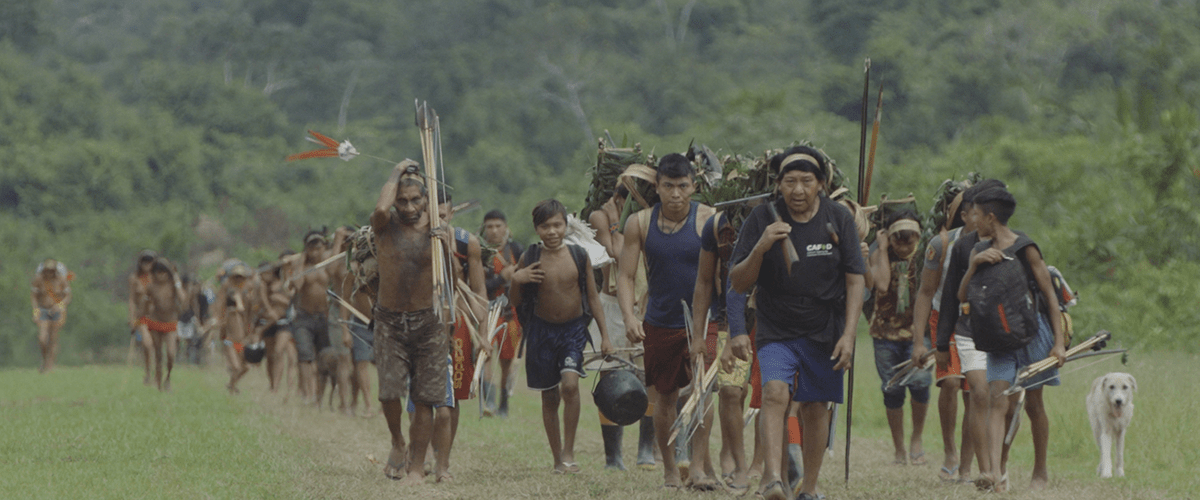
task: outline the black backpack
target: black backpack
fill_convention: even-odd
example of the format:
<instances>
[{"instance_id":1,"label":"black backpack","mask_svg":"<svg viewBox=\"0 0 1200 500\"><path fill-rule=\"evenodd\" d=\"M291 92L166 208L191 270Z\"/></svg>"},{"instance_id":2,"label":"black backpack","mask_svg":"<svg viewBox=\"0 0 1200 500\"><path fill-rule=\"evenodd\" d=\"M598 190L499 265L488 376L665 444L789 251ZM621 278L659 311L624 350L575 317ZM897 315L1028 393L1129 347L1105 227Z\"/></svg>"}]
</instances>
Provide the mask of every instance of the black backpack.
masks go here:
<instances>
[{"instance_id":1,"label":"black backpack","mask_svg":"<svg viewBox=\"0 0 1200 500\"><path fill-rule=\"evenodd\" d=\"M590 272L590 261L586 250L576 245L567 244L569 252L576 265L578 274L578 283L583 301L582 308L584 314L590 318L592 314L588 300L588 293L585 273ZM528 323L533 317L537 302L539 283L528 283L522 285L522 303L516 310L519 323ZM523 267L527 267L540 260L541 244L536 244L529 247L521 257Z\"/></svg>"},{"instance_id":2,"label":"black backpack","mask_svg":"<svg viewBox=\"0 0 1200 500\"><path fill-rule=\"evenodd\" d=\"M1006 258L998 263L981 266L976 272L968 285L967 295L972 336L977 349L984 352L1001 352L1012 351L1026 346L1038 332L1038 300L1034 293L1040 293L1031 283L1032 279L1027 271L1023 251L1028 246L1036 244L1026 236L1020 234L1017 241L1003 252ZM991 242L982 242L976 249L983 248Z\"/></svg>"}]
</instances>

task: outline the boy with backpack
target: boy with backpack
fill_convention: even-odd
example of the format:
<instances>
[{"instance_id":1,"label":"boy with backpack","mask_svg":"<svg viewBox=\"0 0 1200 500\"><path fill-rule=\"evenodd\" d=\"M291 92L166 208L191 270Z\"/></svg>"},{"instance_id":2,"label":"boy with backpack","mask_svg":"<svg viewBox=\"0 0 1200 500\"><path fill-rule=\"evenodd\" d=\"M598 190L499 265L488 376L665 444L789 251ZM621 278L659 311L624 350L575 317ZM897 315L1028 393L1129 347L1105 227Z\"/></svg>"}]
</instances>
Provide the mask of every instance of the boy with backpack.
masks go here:
<instances>
[{"instance_id":1,"label":"boy with backpack","mask_svg":"<svg viewBox=\"0 0 1200 500\"><path fill-rule=\"evenodd\" d=\"M1049 356L1057 357L1059 367L1065 362L1065 341L1060 312L1048 269L1036 244L1024 234L1010 229L1007 224L1016 207L1016 201L1005 188L995 187L977 193L967 216L971 218L981 241L974 248L957 294L968 314L976 348L987 353L987 378L991 401L983 449L990 457L988 467L976 483L977 487L1002 492L1008 489L1004 440L1007 431L1006 416L1019 395L1004 396L1003 392L1015 382L1017 373L1026 366ZM1046 453L1049 431L1049 423L1042 398L1041 385L1058 385L1057 370L1051 370L1030 381L1026 393L1026 410L1030 420L1035 452L1035 461L1030 488L1039 489L1047 485Z\"/></svg>"},{"instance_id":2,"label":"boy with backpack","mask_svg":"<svg viewBox=\"0 0 1200 500\"><path fill-rule=\"evenodd\" d=\"M524 252L517 270L513 273L509 296L523 328L527 348L526 361L527 382L530 388L541 392L543 422L554 461L553 473L578 473L580 469L574 458L574 441L580 413L579 378L585 376L583 350L590 337L588 328L594 317L601 336L601 350L605 355L613 352L587 252L581 247L566 243L567 215L565 207L555 199L538 202L532 213L535 229L541 241ZM560 438L558 409L560 401L564 402L562 433Z\"/></svg>"}]
</instances>

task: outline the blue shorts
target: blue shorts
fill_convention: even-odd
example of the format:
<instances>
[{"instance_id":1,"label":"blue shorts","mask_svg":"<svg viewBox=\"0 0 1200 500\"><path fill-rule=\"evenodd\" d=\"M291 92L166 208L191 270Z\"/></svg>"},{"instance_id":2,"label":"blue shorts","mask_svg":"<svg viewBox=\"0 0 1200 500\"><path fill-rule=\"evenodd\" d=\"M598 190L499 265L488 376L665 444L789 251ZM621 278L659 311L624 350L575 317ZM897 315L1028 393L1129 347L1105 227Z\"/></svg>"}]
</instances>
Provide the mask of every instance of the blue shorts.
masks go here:
<instances>
[{"instance_id":1,"label":"blue shorts","mask_svg":"<svg viewBox=\"0 0 1200 500\"><path fill-rule=\"evenodd\" d=\"M433 408L450 407L452 408L456 406L452 382L453 366L451 357L448 353L447 373L446 380L446 399L440 403L433 405ZM411 395L412 390L410 390L406 409L408 413L414 413L416 407Z\"/></svg>"},{"instance_id":2,"label":"blue shorts","mask_svg":"<svg viewBox=\"0 0 1200 500\"><path fill-rule=\"evenodd\" d=\"M583 366L583 350L590 337L588 327L592 318L585 315L561 324L549 323L535 316L527 323L522 325L526 343L526 372L527 384L531 389L542 391L553 389L560 385L562 372L576 372L581 378L586 376Z\"/></svg>"},{"instance_id":3,"label":"blue shorts","mask_svg":"<svg viewBox=\"0 0 1200 500\"><path fill-rule=\"evenodd\" d=\"M932 377L929 371L921 370L912 376L905 385L897 385L888 390L887 383L899 371L895 366L911 358L912 342L908 341L896 341L873 338L876 369L881 379L881 386L885 408L892 409L902 408L906 395L905 387L911 392L914 403L928 404L930 396L929 388L932 382Z\"/></svg>"},{"instance_id":4,"label":"blue shorts","mask_svg":"<svg viewBox=\"0 0 1200 500\"><path fill-rule=\"evenodd\" d=\"M373 331L356 319L351 319L348 325L351 333L352 341L352 345L351 349L353 361L356 363L374 360L373 351Z\"/></svg>"},{"instance_id":5,"label":"blue shorts","mask_svg":"<svg viewBox=\"0 0 1200 500\"><path fill-rule=\"evenodd\" d=\"M1054 334L1045 315L1038 314L1038 333L1025 347L1012 351L987 353L987 376L989 383L995 381L1004 381L1014 385L1019 371L1035 362L1045 359L1054 345ZM1051 386L1060 385L1057 368L1052 368L1030 379L1025 385L1026 387L1037 388L1044 385Z\"/></svg>"},{"instance_id":6,"label":"blue shorts","mask_svg":"<svg viewBox=\"0 0 1200 500\"><path fill-rule=\"evenodd\" d=\"M54 308L39 308L40 313L39 316L39 320L43 321L58 322L62 317L62 311Z\"/></svg>"},{"instance_id":7,"label":"blue shorts","mask_svg":"<svg viewBox=\"0 0 1200 500\"><path fill-rule=\"evenodd\" d=\"M758 348L757 353L764 388L769 381L781 381L787 383L793 395L792 400L799 402L830 402L841 403L843 399L843 370L833 370L836 361L830 359L835 344L816 342L806 338L799 338L786 341L768 343ZM798 385L793 388L793 380L798 380Z\"/></svg>"}]
</instances>

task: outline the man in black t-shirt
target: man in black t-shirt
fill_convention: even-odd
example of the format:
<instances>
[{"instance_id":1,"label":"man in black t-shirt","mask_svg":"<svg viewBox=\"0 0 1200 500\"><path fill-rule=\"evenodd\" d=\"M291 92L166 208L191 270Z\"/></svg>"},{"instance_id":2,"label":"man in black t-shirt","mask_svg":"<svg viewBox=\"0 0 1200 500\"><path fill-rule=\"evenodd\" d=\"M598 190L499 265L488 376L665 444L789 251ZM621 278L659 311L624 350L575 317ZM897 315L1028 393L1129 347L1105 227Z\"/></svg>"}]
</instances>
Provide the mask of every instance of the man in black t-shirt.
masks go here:
<instances>
[{"instance_id":1,"label":"man in black t-shirt","mask_svg":"<svg viewBox=\"0 0 1200 500\"><path fill-rule=\"evenodd\" d=\"M763 382L762 429L765 436L782 436L785 412L790 398L801 403L801 417L807 444L803 450L804 476L799 499L815 499L830 417L829 402L842 402L842 371L851 366L857 322L861 312L865 267L853 218L849 211L822 194L828 177L820 152L803 146L788 149L771 159L770 166L775 175L780 199L757 207L746 219L733 254L730 280L734 289L742 293L756 288L757 320L757 349ZM765 467L760 492L766 499L783 499L788 496L780 479L782 442L768 438ZM749 338L742 336L732 339L734 353L746 360ZM784 247L788 240L794 246L799 258L789 265ZM792 382L798 373L798 384L793 389Z\"/></svg>"}]
</instances>

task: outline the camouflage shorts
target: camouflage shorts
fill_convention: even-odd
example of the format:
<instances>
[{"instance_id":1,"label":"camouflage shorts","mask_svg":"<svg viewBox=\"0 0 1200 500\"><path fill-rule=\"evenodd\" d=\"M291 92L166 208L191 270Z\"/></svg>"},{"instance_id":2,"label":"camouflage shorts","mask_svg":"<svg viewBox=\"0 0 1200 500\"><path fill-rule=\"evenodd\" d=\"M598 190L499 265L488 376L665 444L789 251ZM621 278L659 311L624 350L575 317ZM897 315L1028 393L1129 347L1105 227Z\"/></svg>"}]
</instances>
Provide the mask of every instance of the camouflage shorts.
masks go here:
<instances>
[{"instance_id":1,"label":"camouflage shorts","mask_svg":"<svg viewBox=\"0 0 1200 500\"><path fill-rule=\"evenodd\" d=\"M448 362L449 340L447 329L439 321L433 309L408 312L395 312L376 306L374 310L375 330L375 360L377 365L380 401L402 401L407 397L411 380L412 399L418 404L435 405L444 401Z\"/></svg>"},{"instance_id":2,"label":"camouflage shorts","mask_svg":"<svg viewBox=\"0 0 1200 500\"><path fill-rule=\"evenodd\" d=\"M726 371L723 366L717 375L719 387L744 387L750 379L750 374L753 357L751 360L744 361L735 357L734 366L733 371ZM724 331L719 331L717 354L718 352L718 358L724 350L729 340L728 332ZM756 355L752 352L751 356Z\"/></svg>"}]
</instances>

